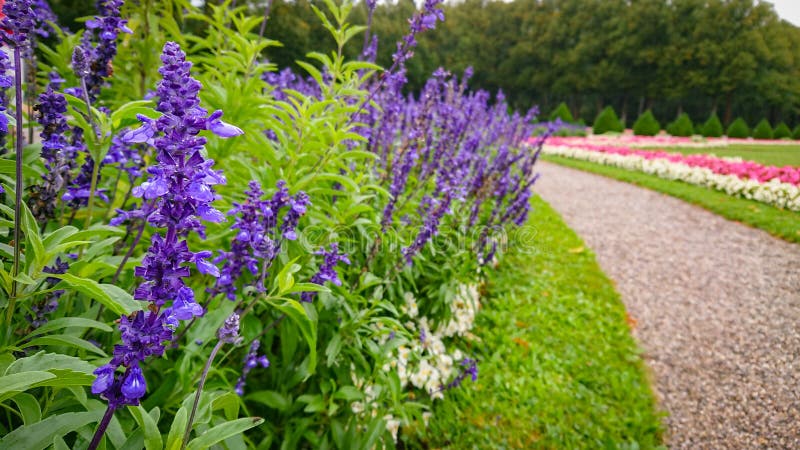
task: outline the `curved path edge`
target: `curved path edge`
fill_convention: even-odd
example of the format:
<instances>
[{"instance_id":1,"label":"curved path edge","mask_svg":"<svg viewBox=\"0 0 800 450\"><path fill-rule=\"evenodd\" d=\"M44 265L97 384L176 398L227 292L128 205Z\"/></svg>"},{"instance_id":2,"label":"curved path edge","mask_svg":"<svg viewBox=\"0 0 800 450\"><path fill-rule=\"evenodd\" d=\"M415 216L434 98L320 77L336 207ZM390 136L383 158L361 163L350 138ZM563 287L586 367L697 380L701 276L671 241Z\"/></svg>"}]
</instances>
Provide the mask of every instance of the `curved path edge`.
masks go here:
<instances>
[{"instance_id":1,"label":"curved path edge","mask_svg":"<svg viewBox=\"0 0 800 450\"><path fill-rule=\"evenodd\" d=\"M774 238L765 232L726 219L672 197L609 178L544 162L538 163L542 176L534 188L593 249L602 268L615 282L630 315L637 323L633 333L645 351L643 357L654 374L656 395L669 416L665 419L668 431L666 444L673 448L709 449L772 448L800 448L800 246Z\"/></svg>"}]
</instances>

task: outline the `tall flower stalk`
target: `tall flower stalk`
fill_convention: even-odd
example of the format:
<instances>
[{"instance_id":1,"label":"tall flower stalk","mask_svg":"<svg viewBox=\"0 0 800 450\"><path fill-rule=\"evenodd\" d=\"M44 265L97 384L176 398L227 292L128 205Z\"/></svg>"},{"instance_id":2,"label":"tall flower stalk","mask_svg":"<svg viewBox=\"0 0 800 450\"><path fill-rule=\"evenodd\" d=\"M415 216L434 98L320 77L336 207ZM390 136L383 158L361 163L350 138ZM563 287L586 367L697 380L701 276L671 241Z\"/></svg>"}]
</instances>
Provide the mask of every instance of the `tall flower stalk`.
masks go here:
<instances>
[{"instance_id":1,"label":"tall flower stalk","mask_svg":"<svg viewBox=\"0 0 800 450\"><path fill-rule=\"evenodd\" d=\"M22 82L22 51L29 45L28 34L34 29L34 16L30 0L19 0L3 4L2 12L5 16L1 22L4 29L0 33L4 33L3 39L13 47L14 56L16 140L15 144L16 158L15 164L14 249L12 271L12 283L9 304L7 308L7 324L9 332L11 331L11 323L16 302L18 284L15 278L19 275L21 254L21 212L23 185L22 169L23 153L23 115Z\"/></svg>"},{"instance_id":2,"label":"tall flower stalk","mask_svg":"<svg viewBox=\"0 0 800 450\"><path fill-rule=\"evenodd\" d=\"M120 318L121 344L115 345L112 360L94 372L97 377L92 386L92 392L108 400L108 410L112 411L124 405L137 405L146 392L146 383L141 366L150 356L161 356L181 322L203 315L205 310L195 300L194 291L183 282L191 273L189 266L194 265L200 273L219 277L218 268L204 259L212 255L209 251L191 252L186 237L193 232L204 238L204 221L221 222L225 217L210 205L216 198L213 185L225 183L223 173L212 169L214 161L201 156L206 140L198 134L206 129L222 137L230 137L242 134L241 130L220 120L223 112L217 111L210 115L201 107L198 95L202 85L190 75L191 64L177 43L167 42L160 57L163 64L159 71L163 78L157 87L158 103L156 110L163 114L156 121L140 115L142 126L127 133L122 139L128 143L146 143L155 147L157 164L147 168L149 178L133 190L133 195L142 199L153 208L142 214L151 224L164 230L164 234L154 233L151 246L134 274L144 280L134 291L134 299L148 303L146 309ZM101 422L90 449L96 448L105 430Z\"/></svg>"}]
</instances>

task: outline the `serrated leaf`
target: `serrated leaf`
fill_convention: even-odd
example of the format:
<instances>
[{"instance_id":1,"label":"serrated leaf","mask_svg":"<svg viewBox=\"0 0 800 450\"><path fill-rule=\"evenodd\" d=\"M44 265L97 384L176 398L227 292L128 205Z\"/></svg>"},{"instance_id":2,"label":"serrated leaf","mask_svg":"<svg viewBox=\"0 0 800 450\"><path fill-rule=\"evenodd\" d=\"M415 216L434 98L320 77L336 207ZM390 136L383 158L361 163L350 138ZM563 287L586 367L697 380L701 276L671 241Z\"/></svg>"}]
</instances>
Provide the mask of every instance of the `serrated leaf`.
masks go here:
<instances>
[{"instance_id":1,"label":"serrated leaf","mask_svg":"<svg viewBox=\"0 0 800 450\"><path fill-rule=\"evenodd\" d=\"M63 436L88 424L98 422L103 414L103 410L82 412L72 412L51 416L37 423L16 428L0 440L0 448L9 449L42 450L51 445L56 436Z\"/></svg>"}]
</instances>

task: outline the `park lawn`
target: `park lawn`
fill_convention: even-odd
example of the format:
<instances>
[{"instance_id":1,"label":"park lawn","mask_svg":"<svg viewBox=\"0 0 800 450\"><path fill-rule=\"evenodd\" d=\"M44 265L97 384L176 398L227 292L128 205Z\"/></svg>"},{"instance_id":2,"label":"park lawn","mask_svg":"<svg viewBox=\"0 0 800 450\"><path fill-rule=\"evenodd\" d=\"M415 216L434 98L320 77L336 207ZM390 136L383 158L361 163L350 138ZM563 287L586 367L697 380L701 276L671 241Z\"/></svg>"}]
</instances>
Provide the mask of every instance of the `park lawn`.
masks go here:
<instances>
[{"instance_id":1,"label":"park lawn","mask_svg":"<svg viewBox=\"0 0 800 450\"><path fill-rule=\"evenodd\" d=\"M480 341L473 347L479 362L479 376L477 382L465 381L463 386L447 393L448 401L435 403L433 419L418 442L411 442L411 447L466 449L474 448L652 448L661 446L662 425L639 349L631 336L624 307L612 283L600 269L593 254L551 207L537 197L533 201L533 210L527 225L509 237L509 249L486 286L487 294L474 331Z\"/></svg>"},{"instance_id":2,"label":"park lawn","mask_svg":"<svg viewBox=\"0 0 800 450\"><path fill-rule=\"evenodd\" d=\"M676 147L658 148L671 152L678 152L684 154L713 154L722 157L737 157L767 165L780 166L800 166L800 144L796 145L762 145L732 144L727 147L717 148L684 148Z\"/></svg>"},{"instance_id":3,"label":"park lawn","mask_svg":"<svg viewBox=\"0 0 800 450\"><path fill-rule=\"evenodd\" d=\"M550 155L542 155L543 160L613 178L658 191L697 205L731 220L740 222L765 231L777 237L790 242L800 243L800 213L777 208L763 203L731 196L721 192L679 181L665 180L652 175L622 169L599 164Z\"/></svg>"}]
</instances>

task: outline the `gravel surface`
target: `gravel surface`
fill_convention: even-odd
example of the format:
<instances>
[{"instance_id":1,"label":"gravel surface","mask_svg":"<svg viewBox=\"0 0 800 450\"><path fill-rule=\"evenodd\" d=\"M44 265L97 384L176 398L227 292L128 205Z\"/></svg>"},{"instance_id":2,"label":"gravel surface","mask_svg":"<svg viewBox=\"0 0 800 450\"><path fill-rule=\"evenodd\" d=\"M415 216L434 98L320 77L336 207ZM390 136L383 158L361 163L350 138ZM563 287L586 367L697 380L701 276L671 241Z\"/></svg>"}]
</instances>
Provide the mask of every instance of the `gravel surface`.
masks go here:
<instances>
[{"instance_id":1,"label":"gravel surface","mask_svg":"<svg viewBox=\"0 0 800 450\"><path fill-rule=\"evenodd\" d=\"M665 419L668 430L666 441L670 448L707 449L800 449L800 245L784 242L761 231L725 219L677 199L611 179L547 163L539 163L542 178L536 183L536 190L593 249L602 268L614 280L631 317L636 320L634 334L645 351L644 358L653 373L656 394L669 416Z\"/></svg>"}]
</instances>

